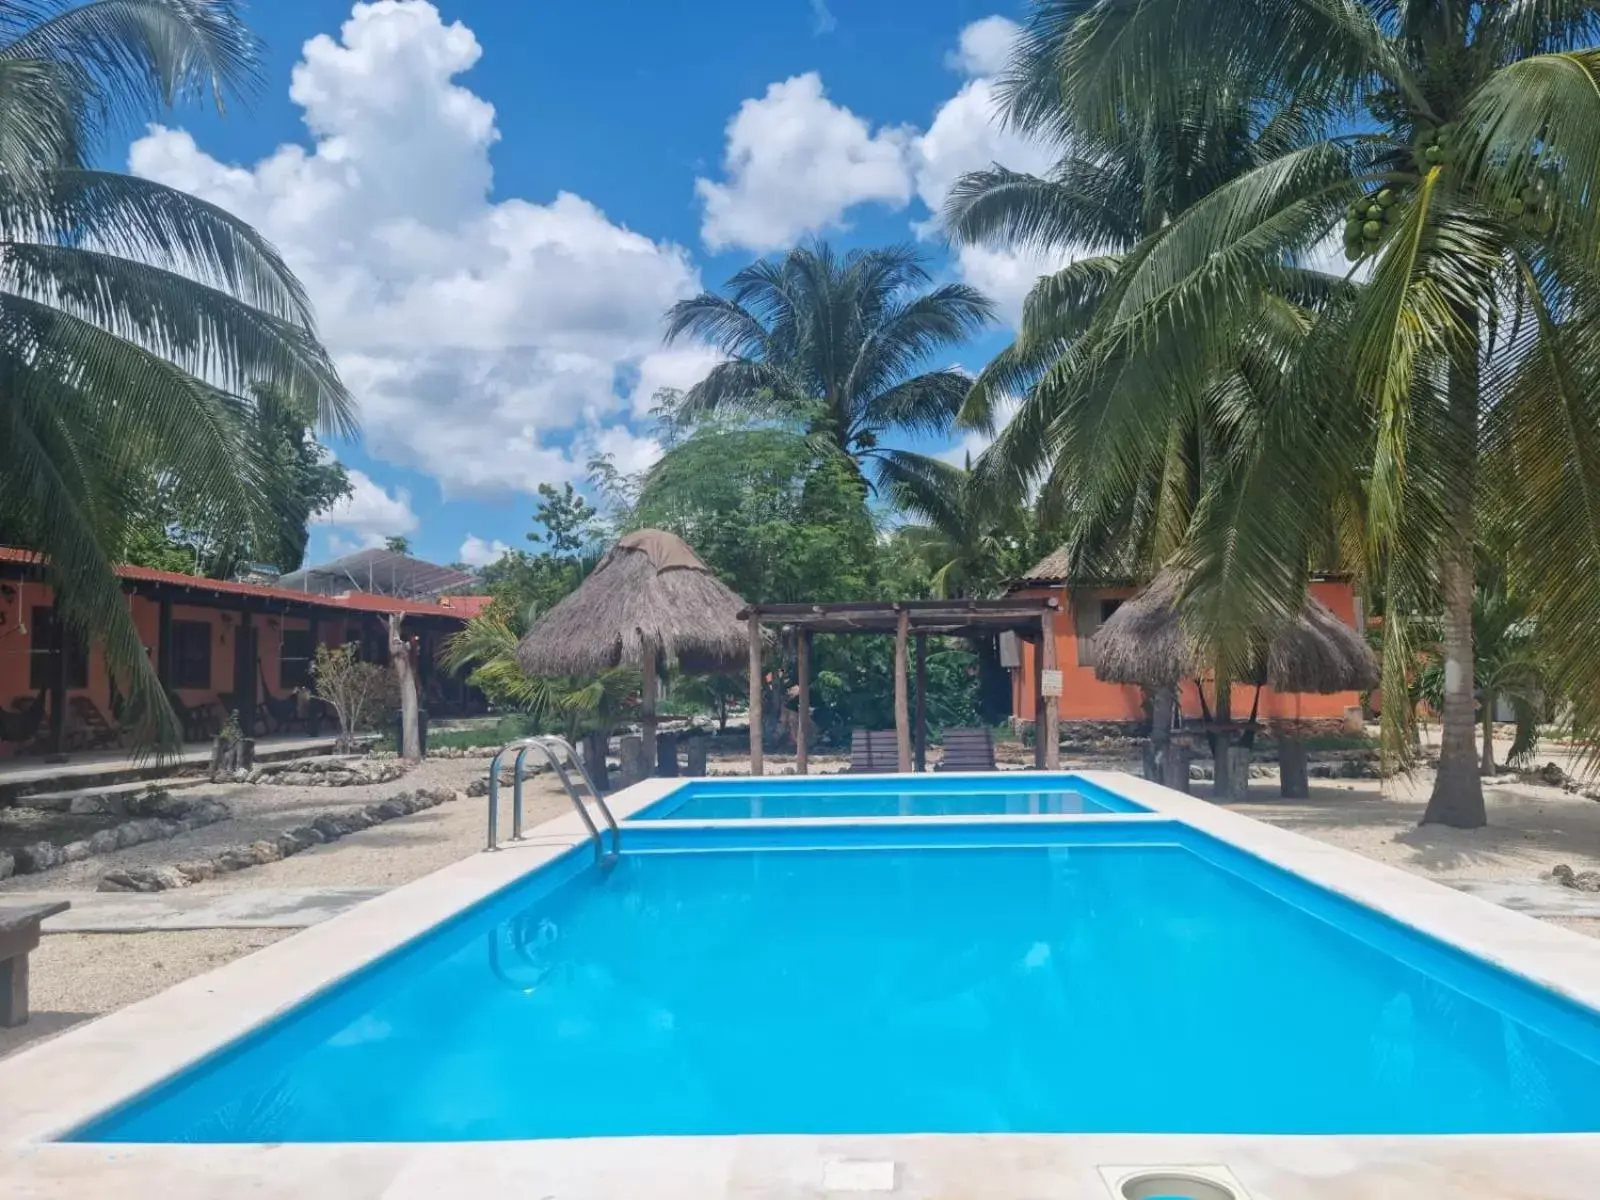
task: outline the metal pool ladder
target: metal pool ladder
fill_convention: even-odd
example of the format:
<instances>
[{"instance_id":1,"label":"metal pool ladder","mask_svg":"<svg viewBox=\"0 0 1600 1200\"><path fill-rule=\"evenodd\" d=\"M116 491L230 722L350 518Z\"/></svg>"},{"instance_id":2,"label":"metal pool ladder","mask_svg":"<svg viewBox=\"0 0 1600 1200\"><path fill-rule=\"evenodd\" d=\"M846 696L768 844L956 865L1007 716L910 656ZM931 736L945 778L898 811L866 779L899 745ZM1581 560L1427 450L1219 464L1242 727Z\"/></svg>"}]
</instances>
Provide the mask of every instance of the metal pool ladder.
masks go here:
<instances>
[{"instance_id":1,"label":"metal pool ladder","mask_svg":"<svg viewBox=\"0 0 1600 1200\"><path fill-rule=\"evenodd\" d=\"M513 818L512 841L523 838L523 789L526 759L529 752L536 750L542 754L562 784L594 843L597 863L608 867L616 864L620 848L620 827L572 745L563 738L547 735L521 739L502 746L490 763L488 787L487 851L498 849L498 804L502 761L506 754L516 750L513 772ZM589 800L597 806L610 830L610 849L588 810Z\"/></svg>"}]
</instances>

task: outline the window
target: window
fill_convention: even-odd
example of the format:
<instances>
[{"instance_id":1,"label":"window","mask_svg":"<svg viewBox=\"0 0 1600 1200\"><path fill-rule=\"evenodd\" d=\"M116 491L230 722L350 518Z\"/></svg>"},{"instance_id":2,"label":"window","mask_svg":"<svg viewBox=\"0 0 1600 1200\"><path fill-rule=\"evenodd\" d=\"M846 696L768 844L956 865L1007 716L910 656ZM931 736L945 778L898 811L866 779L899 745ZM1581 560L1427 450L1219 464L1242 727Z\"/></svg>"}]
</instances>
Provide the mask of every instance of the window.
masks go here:
<instances>
[{"instance_id":1,"label":"window","mask_svg":"<svg viewBox=\"0 0 1600 1200\"><path fill-rule=\"evenodd\" d=\"M1125 601L1121 598L1104 598L1096 596L1080 596L1074 598L1074 611L1078 664L1089 668L1096 665L1091 639L1103 623L1111 617Z\"/></svg>"},{"instance_id":2,"label":"window","mask_svg":"<svg viewBox=\"0 0 1600 1200\"><path fill-rule=\"evenodd\" d=\"M284 629L282 633L280 667L280 687L286 690L311 687L313 682L311 669L315 651L315 646L310 629Z\"/></svg>"},{"instance_id":3,"label":"window","mask_svg":"<svg viewBox=\"0 0 1600 1200\"><path fill-rule=\"evenodd\" d=\"M54 684L54 672L52 660L56 637L55 611L52 607L38 606L32 608L29 675L30 687L37 691L51 688ZM88 651L73 630L66 629L65 647L67 660L67 683L69 688L85 688L88 684Z\"/></svg>"},{"instance_id":4,"label":"window","mask_svg":"<svg viewBox=\"0 0 1600 1200\"><path fill-rule=\"evenodd\" d=\"M212 685L211 651L212 647L212 624L204 621L173 621L171 625L171 657L169 686L176 688L209 689Z\"/></svg>"}]
</instances>

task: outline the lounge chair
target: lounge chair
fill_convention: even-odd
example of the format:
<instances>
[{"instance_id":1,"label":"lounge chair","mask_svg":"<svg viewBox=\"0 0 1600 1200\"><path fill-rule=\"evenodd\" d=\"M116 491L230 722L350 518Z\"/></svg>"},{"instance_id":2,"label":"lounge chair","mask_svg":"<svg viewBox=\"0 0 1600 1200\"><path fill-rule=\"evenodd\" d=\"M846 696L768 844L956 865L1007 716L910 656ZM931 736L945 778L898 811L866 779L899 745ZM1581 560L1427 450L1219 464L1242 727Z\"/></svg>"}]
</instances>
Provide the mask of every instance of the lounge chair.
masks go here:
<instances>
[{"instance_id":1,"label":"lounge chair","mask_svg":"<svg viewBox=\"0 0 1600 1200\"><path fill-rule=\"evenodd\" d=\"M944 731L942 758L935 768L939 771L988 772L997 771L994 742L990 729L980 728L949 728Z\"/></svg>"},{"instance_id":2,"label":"lounge chair","mask_svg":"<svg viewBox=\"0 0 1600 1200\"><path fill-rule=\"evenodd\" d=\"M895 730L855 730L852 734L850 773L896 773L899 769L898 740Z\"/></svg>"}]
</instances>

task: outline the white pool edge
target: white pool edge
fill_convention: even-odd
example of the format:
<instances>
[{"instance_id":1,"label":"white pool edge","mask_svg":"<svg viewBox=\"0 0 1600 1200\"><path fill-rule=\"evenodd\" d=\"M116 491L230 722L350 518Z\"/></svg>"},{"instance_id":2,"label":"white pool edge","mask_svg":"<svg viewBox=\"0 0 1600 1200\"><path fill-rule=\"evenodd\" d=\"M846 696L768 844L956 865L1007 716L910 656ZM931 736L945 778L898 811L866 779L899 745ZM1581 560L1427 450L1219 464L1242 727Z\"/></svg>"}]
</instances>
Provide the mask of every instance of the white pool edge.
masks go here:
<instances>
[{"instance_id":1,"label":"white pool edge","mask_svg":"<svg viewBox=\"0 0 1600 1200\"><path fill-rule=\"evenodd\" d=\"M1003 1135L581 1139L516 1142L206 1146L67 1144L52 1140L177 1073L587 840L576 813L532 828L524 840L453 864L283 941L0 1062L0 1178L7 1196L83 1196L161 1189L161 1200L249 1188L252 1195L427 1197L456 1194L579 1197L821 1195L821 1164L831 1158L887 1155L904 1166L895 1195L945 1195L952 1175L987 1181L974 1195L1097 1197L1098 1168L1108 1164L1217 1162L1228 1166L1257 1198L1370 1196L1588 1197L1600 1172L1600 1135L1381 1137ZM1417 876L1120 773L1070 772L1148 808L1150 814L858 819L829 824L1081 824L1173 819L1599 1011L1600 947L1591 939L1504 909ZM647 780L609 799L623 821L689 781ZM749 825L749 821L651 821L653 827ZM807 819L776 819L763 826L806 825ZM777 789L799 777L768 778Z\"/></svg>"}]
</instances>

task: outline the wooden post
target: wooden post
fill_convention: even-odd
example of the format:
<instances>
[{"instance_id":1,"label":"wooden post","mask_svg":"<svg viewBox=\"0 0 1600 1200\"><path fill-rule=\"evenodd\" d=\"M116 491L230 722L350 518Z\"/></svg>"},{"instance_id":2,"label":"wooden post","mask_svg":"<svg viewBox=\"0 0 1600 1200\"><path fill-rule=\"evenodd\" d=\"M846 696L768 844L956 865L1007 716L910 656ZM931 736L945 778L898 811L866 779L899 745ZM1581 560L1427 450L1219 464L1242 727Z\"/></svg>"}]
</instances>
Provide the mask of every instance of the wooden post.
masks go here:
<instances>
[{"instance_id":1,"label":"wooden post","mask_svg":"<svg viewBox=\"0 0 1600 1200\"><path fill-rule=\"evenodd\" d=\"M908 663L909 611L902 607L898 614L894 658L894 693L897 742L897 768L900 773L909 773L912 768L912 743L910 723L908 688Z\"/></svg>"},{"instance_id":2,"label":"wooden post","mask_svg":"<svg viewBox=\"0 0 1600 1200\"><path fill-rule=\"evenodd\" d=\"M172 605L170 599L162 599L158 606L158 634L156 664L158 679L164 688L171 687L172 655Z\"/></svg>"},{"instance_id":3,"label":"wooden post","mask_svg":"<svg viewBox=\"0 0 1600 1200\"><path fill-rule=\"evenodd\" d=\"M1060 766L1059 723L1059 696L1052 694L1043 697L1043 729L1044 751L1043 766L1048 770L1058 770ZM1057 670L1057 654L1055 613L1046 609L1041 618L1041 693L1043 672Z\"/></svg>"},{"instance_id":4,"label":"wooden post","mask_svg":"<svg viewBox=\"0 0 1600 1200\"><path fill-rule=\"evenodd\" d=\"M1043 619L1041 616L1041 632L1034 644L1034 769L1044 770L1045 760L1044 701L1042 683L1044 638L1042 634Z\"/></svg>"},{"instance_id":5,"label":"wooden post","mask_svg":"<svg viewBox=\"0 0 1600 1200\"><path fill-rule=\"evenodd\" d=\"M1304 799L1309 798L1308 758L1305 743L1295 734L1299 731L1286 731L1281 728L1278 732L1280 779L1280 793L1283 798Z\"/></svg>"},{"instance_id":6,"label":"wooden post","mask_svg":"<svg viewBox=\"0 0 1600 1200\"><path fill-rule=\"evenodd\" d=\"M49 746L52 757L64 754L64 748L69 686L67 628L58 592L52 607L51 676L51 688L50 731Z\"/></svg>"},{"instance_id":7,"label":"wooden post","mask_svg":"<svg viewBox=\"0 0 1600 1200\"><path fill-rule=\"evenodd\" d=\"M397 749L401 757L409 761L420 761L423 757L419 726L419 706L415 667L411 647L402 635L402 614L392 613L388 615L388 643L391 665L396 674L401 706L401 727L400 744Z\"/></svg>"},{"instance_id":8,"label":"wooden post","mask_svg":"<svg viewBox=\"0 0 1600 1200\"><path fill-rule=\"evenodd\" d=\"M761 628L758 614L753 609L748 617L749 649L749 696L748 700L750 752L750 772L753 777L764 774L762 727L762 694L763 690Z\"/></svg>"},{"instance_id":9,"label":"wooden post","mask_svg":"<svg viewBox=\"0 0 1600 1200\"><path fill-rule=\"evenodd\" d=\"M797 643L798 706L796 762L797 774L804 775L808 773L808 751L811 728L810 674L811 666L812 630L801 629Z\"/></svg>"},{"instance_id":10,"label":"wooden post","mask_svg":"<svg viewBox=\"0 0 1600 1200\"><path fill-rule=\"evenodd\" d=\"M927 699L926 695L927 675L927 635L919 633L916 638L915 683L915 770L920 773L926 771L927 729Z\"/></svg>"},{"instance_id":11,"label":"wooden post","mask_svg":"<svg viewBox=\"0 0 1600 1200\"><path fill-rule=\"evenodd\" d=\"M255 704L258 685L256 667L252 614L248 610L241 612L238 625L234 632L234 681L233 694L242 737L252 737L255 732Z\"/></svg>"},{"instance_id":12,"label":"wooden post","mask_svg":"<svg viewBox=\"0 0 1600 1200\"><path fill-rule=\"evenodd\" d=\"M640 722L643 745L642 750L646 773L652 772L657 762L657 717L658 673L655 648L646 642L641 664L643 681L641 695Z\"/></svg>"}]
</instances>

